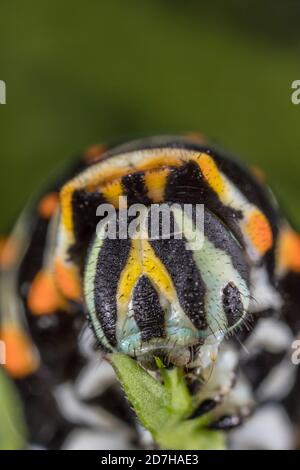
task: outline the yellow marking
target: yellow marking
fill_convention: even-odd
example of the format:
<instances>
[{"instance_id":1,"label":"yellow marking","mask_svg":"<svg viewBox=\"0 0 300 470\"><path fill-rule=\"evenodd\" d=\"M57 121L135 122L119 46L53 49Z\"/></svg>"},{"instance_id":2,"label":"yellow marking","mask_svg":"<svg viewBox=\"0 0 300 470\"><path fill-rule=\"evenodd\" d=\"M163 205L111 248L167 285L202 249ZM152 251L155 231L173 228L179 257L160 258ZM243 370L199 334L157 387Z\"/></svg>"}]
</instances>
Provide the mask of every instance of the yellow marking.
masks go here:
<instances>
[{"instance_id":1,"label":"yellow marking","mask_svg":"<svg viewBox=\"0 0 300 470\"><path fill-rule=\"evenodd\" d=\"M139 250L140 249L138 240L132 240L132 246L130 252L128 261L121 274L118 286L117 295L118 304L122 307L127 307L130 300L133 289L138 279L142 273L142 265Z\"/></svg>"},{"instance_id":2,"label":"yellow marking","mask_svg":"<svg viewBox=\"0 0 300 470\"><path fill-rule=\"evenodd\" d=\"M111 203L115 207L119 207L119 198L122 196L123 192L121 181L121 180L118 179L106 185L101 187L101 192L110 204Z\"/></svg>"},{"instance_id":3,"label":"yellow marking","mask_svg":"<svg viewBox=\"0 0 300 470\"><path fill-rule=\"evenodd\" d=\"M176 293L170 276L163 264L155 254L151 246L147 240L132 240L132 245L128 261L120 276L117 292L118 316L118 323L122 325L126 316L128 305L131 299L134 288L137 283L139 278L144 274L157 286L157 290L162 292L169 301L173 302L176 297Z\"/></svg>"},{"instance_id":4,"label":"yellow marking","mask_svg":"<svg viewBox=\"0 0 300 470\"><path fill-rule=\"evenodd\" d=\"M60 193L60 202L62 213L62 219L63 225L67 232L72 232L73 228L73 224L72 201L72 197L74 192L76 188L74 183L70 182L63 187Z\"/></svg>"},{"instance_id":5,"label":"yellow marking","mask_svg":"<svg viewBox=\"0 0 300 470\"><path fill-rule=\"evenodd\" d=\"M157 203L163 201L164 197L165 190L167 178L169 173L168 167L163 169L150 171L145 173L144 179L145 181L145 185L147 189L147 194L152 203Z\"/></svg>"},{"instance_id":6,"label":"yellow marking","mask_svg":"<svg viewBox=\"0 0 300 470\"><path fill-rule=\"evenodd\" d=\"M176 299L176 293L172 281L168 272L163 264L157 256L151 246L147 240L142 240L143 254L143 270L146 275L156 284L158 290L161 290L167 299L172 302Z\"/></svg>"},{"instance_id":7,"label":"yellow marking","mask_svg":"<svg viewBox=\"0 0 300 470\"><path fill-rule=\"evenodd\" d=\"M213 190L216 194L222 197L226 190L226 184L217 166L212 157L206 154L201 154L195 159L199 166L204 177L209 185Z\"/></svg>"},{"instance_id":8,"label":"yellow marking","mask_svg":"<svg viewBox=\"0 0 300 470\"><path fill-rule=\"evenodd\" d=\"M300 235L289 227L285 227L279 234L278 243L277 258L277 262L279 270L283 271L290 270L297 273L300 273Z\"/></svg>"},{"instance_id":9,"label":"yellow marking","mask_svg":"<svg viewBox=\"0 0 300 470\"><path fill-rule=\"evenodd\" d=\"M259 209L254 209L248 216L246 222L244 226L245 231L249 238L251 242L256 249L260 255L264 255L273 245L273 236L271 227L267 219L263 213Z\"/></svg>"},{"instance_id":10,"label":"yellow marking","mask_svg":"<svg viewBox=\"0 0 300 470\"><path fill-rule=\"evenodd\" d=\"M84 188L88 191L93 191L101 189L102 185L111 183L115 180L117 180L126 175L135 171L135 168L128 166L124 167L107 167L99 172L95 170L95 175L93 175Z\"/></svg>"}]
</instances>

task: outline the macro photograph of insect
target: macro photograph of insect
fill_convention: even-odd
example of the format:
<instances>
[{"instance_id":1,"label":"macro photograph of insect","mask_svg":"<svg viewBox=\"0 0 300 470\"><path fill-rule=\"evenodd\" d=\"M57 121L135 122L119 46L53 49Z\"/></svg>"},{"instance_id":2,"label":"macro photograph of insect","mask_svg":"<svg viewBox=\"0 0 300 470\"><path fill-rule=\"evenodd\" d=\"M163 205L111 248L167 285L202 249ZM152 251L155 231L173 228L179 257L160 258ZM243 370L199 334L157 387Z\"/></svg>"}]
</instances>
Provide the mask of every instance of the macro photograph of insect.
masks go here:
<instances>
[{"instance_id":1,"label":"macro photograph of insect","mask_svg":"<svg viewBox=\"0 0 300 470\"><path fill-rule=\"evenodd\" d=\"M27 2L0 0L0 198L0 451L23 451L19 455L49 455L35 451L95 451L99 464L197 464L212 451L300 450L300 62L300 3L293 0L236 1L112 0Z\"/></svg>"}]
</instances>

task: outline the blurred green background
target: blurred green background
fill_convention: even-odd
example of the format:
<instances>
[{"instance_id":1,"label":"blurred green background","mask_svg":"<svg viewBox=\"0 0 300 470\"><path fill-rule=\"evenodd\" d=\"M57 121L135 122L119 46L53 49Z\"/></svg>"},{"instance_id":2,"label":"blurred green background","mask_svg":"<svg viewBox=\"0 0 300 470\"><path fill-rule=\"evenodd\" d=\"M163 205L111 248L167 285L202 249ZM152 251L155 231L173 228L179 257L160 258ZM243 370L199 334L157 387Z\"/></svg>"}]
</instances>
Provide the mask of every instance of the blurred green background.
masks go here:
<instances>
[{"instance_id":1,"label":"blurred green background","mask_svg":"<svg viewBox=\"0 0 300 470\"><path fill-rule=\"evenodd\" d=\"M300 1L288 0L235 0L202 2L198 0L177 1L173 0L90 0L86 2L74 1L0 0L0 78L7 83L7 104L0 106L0 194L1 208L0 231L6 230L22 208L28 197L57 165L90 144L116 137L199 130L247 160L260 166L295 220L300 224L299 193L300 106L291 104L291 82L300 78Z\"/></svg>"},{"instance_id":2,"label":"blurred green background","mask_svg":"<svg viewBox=\"0 0 300 470\"><path fill-rule=\"evenodd\" d=\"M205 2L194 0L108 0L70 1L0 0L0 78L7 84L7 105L0 105L0 232L7 231L29 197L50 173L83 148L95 143L124 136L132 137L160 133L173 133L185 131L200 131L248 161L261 167L293 219L300 225L299 200L300 107L291 103L291 83L300 77L300 2L295 0L212 0ZM12 435L11 447L17 446Z\"/></svg>"}]
</instances>

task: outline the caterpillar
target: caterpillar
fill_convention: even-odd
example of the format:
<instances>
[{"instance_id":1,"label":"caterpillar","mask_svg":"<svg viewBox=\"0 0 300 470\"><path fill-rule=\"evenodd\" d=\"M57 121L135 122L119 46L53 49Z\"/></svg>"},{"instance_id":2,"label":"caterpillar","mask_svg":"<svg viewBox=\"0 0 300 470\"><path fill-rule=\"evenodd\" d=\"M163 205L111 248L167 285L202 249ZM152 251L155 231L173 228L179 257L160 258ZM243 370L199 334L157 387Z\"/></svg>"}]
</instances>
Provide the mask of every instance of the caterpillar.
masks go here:
<instances>
[{"instance_id":1,"label":"caterpillar","mask_svg":"<svg viewBox=\"0 0 300 470\"><path fill-rule=\"evenodd\" d=\"M276 421L282 447L296 447L295 437L300 415L298 400L300 377L297 367L291 360L293 343L300 331L299 306L300 236L284 215L260 171L247 168L229 154L196 135L152 137L116 145L98 145L87 149L63 175L53 182L24 210L10 237L0 243L0 339L5 346L4 370L14 380L23 400L30 444L50 448L81 448L87 445L97 448L139 448L153 445L147 433L142 429L115 379L107 358L111 352L121 352L135 359L147 369L155 370L155 356L167 366L184 368L190 388L202 399L197 415L210 411L214 418L210 427L228 432L229 446L271 448L279 444L270 441L266 428ZM151 236L149 227L154 219L153 208L158 212L157 225L161 235L164 210L171 229L168 236ZM134 205L139 208L139 218L129 215L124 223L123 217ZM257 420L264 425L262 433L253 432ZM196 206L201 208L201 225L196 222ZM193 245L191 235L199 235L200 245ZM114 237L108 236L108 225L113 222ZM133 234L127 229L134 221L136 230ZM113 216L108 224L107 213L111 207Z\"/></svg>"}]
</instances>

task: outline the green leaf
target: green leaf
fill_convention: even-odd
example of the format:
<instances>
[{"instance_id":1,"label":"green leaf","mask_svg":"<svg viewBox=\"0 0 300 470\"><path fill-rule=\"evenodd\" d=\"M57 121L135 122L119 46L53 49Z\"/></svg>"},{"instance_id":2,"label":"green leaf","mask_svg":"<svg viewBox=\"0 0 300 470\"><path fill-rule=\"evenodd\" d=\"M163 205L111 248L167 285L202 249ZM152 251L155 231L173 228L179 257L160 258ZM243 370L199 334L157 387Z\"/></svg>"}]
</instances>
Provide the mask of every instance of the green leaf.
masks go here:
<instances>
[{"instance_id":1,"label":"green leaf","mask_svg":"<svg viewBox=\"0 0 300 470\"><path fill-rule=\"evenodd\" d=\"M26 433L21 404L16 391L13 385L5 375L3 371L0 368L0 450L17 450L25 447L25 439Z\"/></svg>"},{"instance_id":2,"label":"green leaf","mask_svg":"<svg viewBox=\"0 0 300 470\"><path fill-rule=\"evenodd\" d=\"M225 439L224 434L216 431L205 429L199 420L193 419L195 420L186 420L180 423L178 423L176 427L165 427L160 431L156 437L156 441L159 445L161 449L180 450L220 450L225 449Z\"/></svg>"},{"instance_id":3,"label":"green leaf","mask_svg":"<svg viewBox=\"0 0 300 470\"><path fill-rule=\"evenodd\" d=\"M223 449L225 444L224 434L205 428L211 419L209 413L200 418L191 420L187 419L192 413L196 406L193 399L188 390L184 377L183 369L175 368L169 370L165 369L159 359L156 359L163 383L161 383L153 377L134 360L126 355L116 353L111 355L110 359L123 388L141 423L151 432L153 437L162 449L180 449L184 450L207 449Z\"/></svg>"},{"instance_id":4,"label":"green leaf","mask_svg":"<svg viewBox=\"0 0 300 470\"><path fill-rule=\"evenodd\" d=\"M139 365L137 362L125 355L118 353L114 353L110 358L119 379L129 400L134 408L137 415L142 424L154 434L156 433L157 429L161 428L169 418L170 398L170 391L165 388Z\"/></svg>"},{"instance_id":5,"label":"green leaf","mask_svg":"<svg viewBox=\"0 0 300 470\"><path fill-rule=\"evenodd\" d=\"M184 378L184 374L182 369L176 368L169 370L162 368L161 367L160 372L163 379L164 385L165 390L169 392L169 411L172 416L172 420L175 418L179 420L190 416L193 411L193 401L191 396L189 392Z\"/></svg>"}]
</instances>

